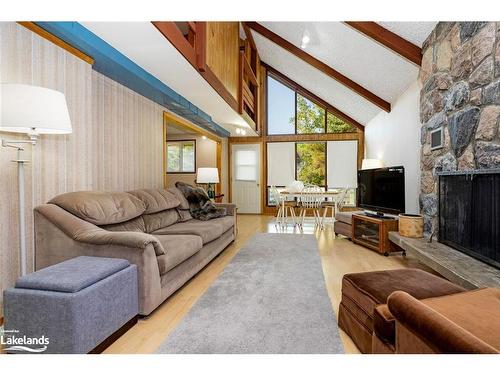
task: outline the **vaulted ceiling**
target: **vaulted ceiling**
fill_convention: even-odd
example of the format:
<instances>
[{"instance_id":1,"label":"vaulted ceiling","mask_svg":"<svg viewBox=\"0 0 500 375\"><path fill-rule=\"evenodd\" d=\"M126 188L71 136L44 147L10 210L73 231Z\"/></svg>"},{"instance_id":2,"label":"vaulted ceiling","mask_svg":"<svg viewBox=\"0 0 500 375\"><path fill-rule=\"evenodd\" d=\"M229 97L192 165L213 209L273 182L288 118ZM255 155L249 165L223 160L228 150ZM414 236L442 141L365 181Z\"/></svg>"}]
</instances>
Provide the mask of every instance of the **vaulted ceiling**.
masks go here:
<instances>
[{"instance_id":1,"label":"vaulted ceiling","mask_svg":"<svg viewBox=\"0 0 500 375\"><path fill-rule=\"evenodd\" d=\"M302 40L306 34L310 41L302 51L330 67L387 103L393 103L418 76L419 66L345 23L339 22L259 22L261 26L292 44L297 48L301 48ZM287 76L291 79L362 124L366 124L380 111L381 107L346 85L340 82L296 55L258 28L254 28L252 32L261 60ZM381 22L379 25L408 41L420 47L435 26L436 22Z\"/></svg>"},{"instance_id":2,"label":"vaulted ceiling","mask_svg":"<svg viewBox=\"0 0 500 375\"><path fill-rule=\"evenodd\" d=\"M257 30L252 29L251 33L257 47L261 60L364 126L382 110L390 111L390 106L418 76L419 66L370 36L343 22L260 22L256 25L266 29L292 46L344 78L339 80L296 54ZM214 121L232 133L236 126L248 126L241 118L158 31L150 22L85 22L84 26L212 117ZM380 26L413 44L417 51L435 26L436 22L379 22ZM306 35L311 39L306 47L301 49L302 38Z\"/></svg>"}]
</instances>

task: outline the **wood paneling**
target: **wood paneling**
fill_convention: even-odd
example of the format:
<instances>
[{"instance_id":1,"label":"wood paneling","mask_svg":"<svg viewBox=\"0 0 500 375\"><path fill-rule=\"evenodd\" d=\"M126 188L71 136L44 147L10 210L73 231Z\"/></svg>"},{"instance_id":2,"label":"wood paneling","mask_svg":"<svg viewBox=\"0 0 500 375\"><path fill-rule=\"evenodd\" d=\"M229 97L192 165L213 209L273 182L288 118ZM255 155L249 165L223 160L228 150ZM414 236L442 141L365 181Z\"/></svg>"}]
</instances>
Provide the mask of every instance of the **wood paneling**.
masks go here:
<instances>
[{"instance_id":1,"label":"wood paneling","mask_svg":"<svg viewBox=\"0 0 500 375\"><path fill-rule=\"evenodd\" d=\"M206 22L206 64L236 100L238 97L239 82L238 78L239 58L239 22Z\"/></svg>"},{"instance_id":2,"label":"wood paneling","mask_svg":"<svg viewBox=\"0 0 500 375\"><path fill-rule=\"evenodd\" d=\"M211 68L206 65L206 58L198 55L201 53L206 52L205 46L199 46L199 42L195 40L196 45L198 42L198 47L193 48L174 22L166 21L153 21L152 23L186 59L227 103L232 109L238 112L238 101L229 91L226 87L214 73ZM202 39L206 41L206 22L196 22L197 33L196 31L195 39ZM204 38L200 38L201 34Z\"/></svg>"},{"instance_id":3,"label":"wood paneling","mask_svg":"<svg viewBox=\"0 0 500 375\"><path fill-rule=\"evenodd\" d=\"M0 22L0 82L33 84L58 90L65 93L74 133L67 135L42 135L35 146L26 146L26 157L32 161L26 167L26 211L28 255L29 271L33 262L33 207L49 200L53 197L64 192L79 190L114 190L121 191L143 187L156 188L162 187L162 129L164 108L104 76L92 70L91 65L49 41L13 22ZM18 217L17 166L10 161L15 157L15 149L0 148L0 292L13 285L19 273L18 248ZM0 133L0 138L25 139L25 136L12 133Z\"/></svg>"}]
</instances>

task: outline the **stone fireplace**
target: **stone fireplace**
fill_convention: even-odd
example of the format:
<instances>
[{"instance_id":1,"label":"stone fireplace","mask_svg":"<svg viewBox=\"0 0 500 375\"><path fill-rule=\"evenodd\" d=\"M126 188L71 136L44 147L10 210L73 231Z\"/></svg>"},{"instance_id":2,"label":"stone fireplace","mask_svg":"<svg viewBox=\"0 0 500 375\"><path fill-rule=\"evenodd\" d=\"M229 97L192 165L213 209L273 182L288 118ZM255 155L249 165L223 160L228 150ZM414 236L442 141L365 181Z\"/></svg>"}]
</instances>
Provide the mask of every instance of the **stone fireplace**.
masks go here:
<instances>
[{"instance_id":1,"label":"stone fireplace","mask_svg":"<svg viewBox=\"0 0 500 375\"><path fill-rule=\"evenodd\" d=\"M424 216L424 229L427 236L438 231L438 172L500 168L500 22L439 22L422 47L423 57L419 78L422 85L420 100L421 140L421 177L420 200L421 211ZM442 127L444 134L443 148L431 150L430 139L432 131Z\"/></svg>"}]
</instances>

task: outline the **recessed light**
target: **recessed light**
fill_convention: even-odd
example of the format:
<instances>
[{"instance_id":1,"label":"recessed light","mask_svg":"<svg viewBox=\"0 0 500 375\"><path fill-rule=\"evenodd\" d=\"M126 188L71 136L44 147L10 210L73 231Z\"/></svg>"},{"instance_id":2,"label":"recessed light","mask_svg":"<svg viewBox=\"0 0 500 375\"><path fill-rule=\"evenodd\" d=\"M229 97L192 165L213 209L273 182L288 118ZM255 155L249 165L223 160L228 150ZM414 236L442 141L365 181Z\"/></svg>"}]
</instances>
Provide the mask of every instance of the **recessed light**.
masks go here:
<instances>
[{"instance_id":1,"label":"recessed light","mask_svg":"<svg viewBox=\"0 0 500 375\"><path fill-rule=\"evenodd\" d=\"M302 40L302 44L306 44L310 42L310 39L308 35L306 33L304 36L303 34Z\"/></svg>"},{"instance_id":2,"label":"recessed light","mask_svg":"<svg viewBox=\"0 0 500 375\"><path fill-rule=\"evenodd\" d=\"M236 128L235 132L237 133L235 134L241 134L241 129L240 128Z\"/></svg>"},{"instance_id":3,"label":"recessed light","mask_svg":"<svg viewBox=\"0 0 500 375\"><path fill-rule=\"evenodd\" d=\"M242 135L246 135L246 130L242 129L241 132Z\"/></svg>"},{"instance_id":4,"label":"recessed light","mask_svg":"<svg viewBox=\"0 0 500 375\"><path fill-rule=\"evenodd\" d=\"M206 140L207 138L204 134L202 137L203 140Z\"/></svg>"}]
</instances>

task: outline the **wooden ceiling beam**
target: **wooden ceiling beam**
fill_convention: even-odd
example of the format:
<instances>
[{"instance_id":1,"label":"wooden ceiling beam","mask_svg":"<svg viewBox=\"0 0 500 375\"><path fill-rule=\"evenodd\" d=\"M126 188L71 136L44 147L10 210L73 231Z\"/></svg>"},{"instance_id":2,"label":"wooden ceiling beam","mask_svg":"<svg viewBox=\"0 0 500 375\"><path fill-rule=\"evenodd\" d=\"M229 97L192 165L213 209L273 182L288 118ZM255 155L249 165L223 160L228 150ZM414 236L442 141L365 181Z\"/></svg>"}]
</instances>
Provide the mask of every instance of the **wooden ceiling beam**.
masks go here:
<instances>
[{"instance_id":1,"label":"wooden ceiling beam","mask_svg":"<svg viewBox=\"0 0 500 375\"><path fill-rule=\"evenodd\" d=\"M352 28L365 35L389 49L418 66L420 66L422 61L422 53L421 48L417 46L396 34L386 29L375 22L353 22L349 21L344 23L346 24L352 27Z\"/></svg>"},{"instance_id":2,"label":"wooden ceiling beam","mask_svg":"<svg viewBox=\"0 0 500 375\"><path fill-rule=\"evenodd\" d=\"M248 40L250 44L253 49L257 50L257 48L254 40L250 29L246 22L241 22L242 27L244 31L245 35Z\"/></svg>"},{"instance_id":3,"label":"wooden ceiling beam","mask_svg":"<svg viewBox=\"0 0 500 375\"><path fill-rule=\"evenodd\" d=\"M391 104L347 77L330 66L319 60L267 28L256 22L244 22L247 26L266 38L294 55L322 72L353 91L378 107L387 112L390 112L391 108Z\"/></svg>"}]
</instances>

